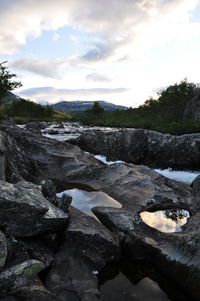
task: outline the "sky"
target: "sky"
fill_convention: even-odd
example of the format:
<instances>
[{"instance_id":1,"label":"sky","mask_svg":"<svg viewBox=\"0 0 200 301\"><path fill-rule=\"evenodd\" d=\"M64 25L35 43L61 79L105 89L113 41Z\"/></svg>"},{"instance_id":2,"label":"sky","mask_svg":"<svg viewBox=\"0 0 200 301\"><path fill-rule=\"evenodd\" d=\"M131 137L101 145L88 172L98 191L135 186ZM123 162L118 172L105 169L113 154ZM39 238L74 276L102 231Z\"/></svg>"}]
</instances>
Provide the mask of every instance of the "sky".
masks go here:
<instances>
[{"instance_id":1,"label":"sky","mask_svg":"<svg viewBox=\"0 0 200 301\"><path fill-rule=\"evenodd\" d=\"M55 0L0 0L0 62L8 61L7 65L12 73L16 73L18 78L24 86L14 91L18 95L42 103L53 103L63 100L103 100L118 104L135 107L141 104L151 96L155 96L157 91L186 78L190 81L196 83L200 82L199 72L200 68L200 0Z\"/></svg>"}]
</instances>

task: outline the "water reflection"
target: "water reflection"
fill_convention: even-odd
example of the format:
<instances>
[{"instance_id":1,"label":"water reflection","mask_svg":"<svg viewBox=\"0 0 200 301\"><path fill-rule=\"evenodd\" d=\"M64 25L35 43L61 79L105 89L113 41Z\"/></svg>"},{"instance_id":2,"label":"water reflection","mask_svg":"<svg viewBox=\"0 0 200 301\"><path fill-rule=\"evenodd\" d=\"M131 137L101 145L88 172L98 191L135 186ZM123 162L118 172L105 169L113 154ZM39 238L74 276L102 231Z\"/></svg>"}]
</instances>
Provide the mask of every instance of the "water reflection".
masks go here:
<instances>
[{"instance_id":1,"label":"water reflection","mask_svg":"<svg viewBox=\"0 0 200 301\"><path fill-rule=\"evenodd\" d=\"M78 189L70 189L72 190L67 190L57 194L59 196L60 196L64 193L68 194L68 195L72 196L72 204L74 207L91 215L94 216L94 215L91 210L93 208L97 206L113 207L117 208L121 208L122 206L121 204L105 193L100 191L94 191L90 192Z\"/></svg>"},{"instance_id":2,"label":"water reflection","mask_svg":"<svg viewBox=\"0 0 200 301\"><path fill-rule=\"evenodd\" d=\"M184 301L189 300L184 295L184 293L178 289L167 279L151 264L147 262L139 261L129 262L131 261L122 261L118 267L114 266L106 266L101 272L99 276L99 280L101 296L101 301L141 301L145 300L150 301L165 301L169 300L174 301Z\"/></svg>"},{"instance_id":3,"label":"water reflection","mask_svg":"<svg viewBox=\"0 0 200 301\"><path fill-rule=\"evenodd\" d=\"M148 278L145 278L139 282L139 284L134 286L122 273L119 273L117 277L115 279L107 281L101 288L101 297L103 301L137 301L152 300L161 301L170 300L166 295L159 287L157 283L152 280Z\"/></svg>"},{"instance_id":4,"label":"water reflection","mask_svg":"<svg viewBox=\"0 0 200 301\"><path fill-rule=\"evenodd\" d=\"M150 212L146 211L140 213L140 215L143 221L149 226L158 230L162 232L168 233L179 232L181 231L181 226L182 226L187 223L187 219L191 216L187 210L179 209L168 209L166 210L162 210L154 212Z\"/></svg>"}]
</instances>

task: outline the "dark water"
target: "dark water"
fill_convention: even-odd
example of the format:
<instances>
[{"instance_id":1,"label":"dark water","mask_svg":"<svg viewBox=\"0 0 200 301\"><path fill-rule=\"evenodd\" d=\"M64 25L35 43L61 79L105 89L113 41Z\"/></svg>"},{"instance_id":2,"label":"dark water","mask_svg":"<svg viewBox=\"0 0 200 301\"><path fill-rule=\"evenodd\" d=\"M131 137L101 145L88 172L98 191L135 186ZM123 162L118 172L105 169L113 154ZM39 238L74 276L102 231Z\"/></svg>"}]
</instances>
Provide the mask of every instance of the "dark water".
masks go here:
<instances>
[{"instance_id":1,"label":"dark water","mask_svg":"<svg viewBox=\"0 0 200 301\"><path fill-rule=\"evenodd\" d=\"M181 227L187 223L187 219L191 216L187 210L179 209L169 209L167 210L163 210L152 212L145 211L140 213L140 215L142 219L147 225L160 231L163 232L167 233L178 232L182 231Z\"/></svg>"},{"instance_id":2,"label":"dark water","mask_svg":"<svg viewBox=\"0 0 200 301\"><path fill-rule=\"evenodd\" d=\"M149 263L137 262L133 263L127 262L121 265L118 270L113 271L114 267L108 267L103 270L99 277L100 283L100 287L101 297L102 301L165 301L169 300L174 301L184 301L189 300L188 297L185 297L183 292L175 287L171 282L164 277L151 265Z\"/></svg>"}]
</instances>

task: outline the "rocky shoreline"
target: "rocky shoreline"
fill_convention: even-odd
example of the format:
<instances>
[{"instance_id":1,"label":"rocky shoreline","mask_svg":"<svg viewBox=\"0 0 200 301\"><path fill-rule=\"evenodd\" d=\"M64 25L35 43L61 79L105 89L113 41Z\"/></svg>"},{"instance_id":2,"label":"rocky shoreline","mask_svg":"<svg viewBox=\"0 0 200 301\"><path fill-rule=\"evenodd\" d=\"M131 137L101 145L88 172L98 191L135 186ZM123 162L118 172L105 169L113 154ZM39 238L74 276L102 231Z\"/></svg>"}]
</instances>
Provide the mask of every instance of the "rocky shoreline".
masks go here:
<instances>
[{"instance_id":1,"label":"rocky shoreline","mask_svg":"<svg viewBox=\"0 0 200 301\"><path fill-rule=\"evenodd\" d=\"M200 216L199 193L199 179L194 180L192 187L166 178L147 167L130 164L117 164L108 166L86 153L77 146L64 141L57 141L40 135L40 127L27 126L24 130L7 121L1 121L0 126L0 197L1 209L0 216L0 300L18 301L23 300L61 300L100 300L99 282L98 275L105 266L110 263L116 263L125 259L132 263L136 261L149 262L193 300L199 300L200 271L199 267L200 233L199 220ZM59 199L55 194L68 188L81 188L88 191L100 191L104 192L122 204L122 208L98 207L91 209L101 222L69 205L71 200L66 194ZM147 226L140 217L139 213L145 210L152 211L179 208L189 210L191 217L180 233L163 233ZM114 149L120 148L122 136L127 134L122 131L112 133L92 132L83 134L76 143L85 149L85 145L94 150L96 142L96 153L101 149L113 147L114 158L121 159ZM134 146L141 150L142 144L137 145L136 135L133 141L124 140L124 156L126 156L125 150L129 148L131 158ZM188 148L192 141L187 139L178 144L180 149L185 142ZM198 157L198 136L194 146L197 152L194 162ZM112 146L115 140L116 148ZM183 155L178 164L184 159ZM159 137L156 146L160 143ZM176 158L174 154L174 163Z\"/></svg>"}]
</instances>

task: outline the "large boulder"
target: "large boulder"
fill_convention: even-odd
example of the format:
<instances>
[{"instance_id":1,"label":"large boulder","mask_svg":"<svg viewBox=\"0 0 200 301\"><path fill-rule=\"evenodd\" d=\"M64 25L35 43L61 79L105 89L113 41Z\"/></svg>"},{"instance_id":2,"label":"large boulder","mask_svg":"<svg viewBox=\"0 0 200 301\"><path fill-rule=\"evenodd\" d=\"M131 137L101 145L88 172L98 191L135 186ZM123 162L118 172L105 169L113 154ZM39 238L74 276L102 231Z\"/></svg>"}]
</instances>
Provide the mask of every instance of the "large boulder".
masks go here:
<instances>
[{"instance_id":1,"label":"large boulder","mask_svg":"<svg viewBox=\"0 0 200 301\"><path fill-rule=\"evenodd\" d=\"M99 207L93 208L93 212L104 225L113 232L118 234L119 238L123 244L123 255L127 260L132 261L144 260L151 263L159 270L170 279L187 294L194 300L199 300L200 296L199 288L200 276L199 260L200 254L200 233L199 220L200 216L199 199L198 197L191 202L188 200L184 200L190 213L193 212L187 224L183 226L181 232L171 233L164 233L145 224L139 214L142 211L149 211L162 210L166 209L166 204L164 200L156 205L152 202L148 203L146 202L137 204L134 210L134 203L126 206L124 209ZM184 208L184 202L178 198L175 201L177 208ZM158 219L158 225L160 222ZM172 202L171 207L173 208Z\"/></svg>"},{"instance_id":2,"label":"large boulder","mask_svg":"<svg viewBox=\"0 0 200 301\"><path fill-rule=\"evenodd\" d=\"M0 180L0 204L1 208L0 217L0 227L4 229L6 233L8 233L13 236L23 237L36 235L38 234L45 233L54 232L63 228L66 224L68 219L68 215L56 207L46 200L37 186L31 183L23 182L19 182L16 184L11 184Z\"/></svg>"},{"instance_id":3,"label":"large boulder","mask_svg":"<svg viewBox=\"0 0 200 301\"><path fill-rule=\"evenodd\" d=\"M97 276L99 271L104 267L106 263L113 261L118 261L120 258L120 249L117 236L116 237L96 220L92 217L87 215L72 207L70 209L70 222L68 227L66 228L64 242L56 256L56 260L47 278L47 287L53 292L62 300L77 300L90 301L99 300L98 280Z\"/></svg>"},{"instance_id":4,"label":"large boulder","mask_svg":"<svg viewBox=\"0 0 200 301\"><path fill-rule=\"evenodd\" d=\"M190 134L178 136L174 136L169 134L164 134L153 131L141 129L121 129L123 130L106 132L100 131L90 131L83 133L79 138L72 140L68 140L72 143L77 145L84 150L94 154L98 154L105 155L110 160L121 160L136 164L143 164L152 167L168 168L169 167L180 169L200 169L200 134Z\"/></svg>"},{"instance_id":5,"label":"large boulder","mask_svg":"<svg viewBox=\"0 0 200 301\"><path fill-rule=\"evenodd\" d=\"M55 184L62 183L66 179L74 178L82 174L86 174L91 171L94 167L98 167L104 165L104 164L94 158L90 155L85 153L78 147L65 142L61 142L39 135L27 131L20 128L14 124L6 121L0 123L0 129L9 135L9 141L11 141L11 145L6 146L5 159L9 166L14 166L19 176L29 181L40 184L41 181L45 179L51 179ZM13 182L8 168L8 170L5 180Z\"/></svg>"}]
</instances>

